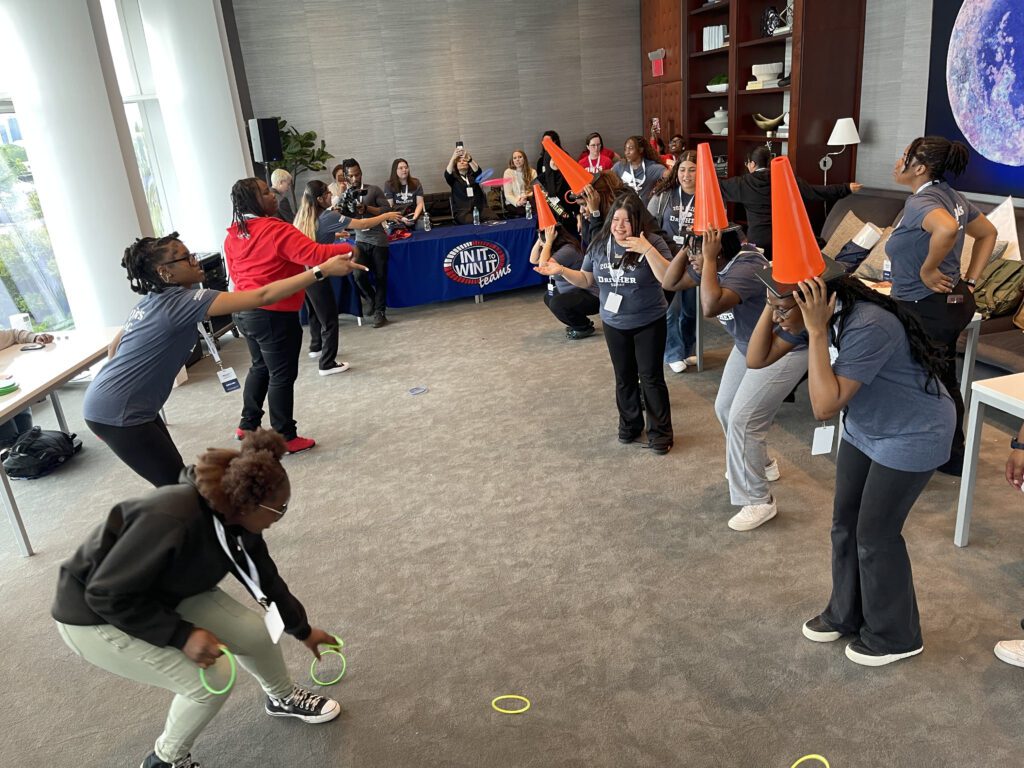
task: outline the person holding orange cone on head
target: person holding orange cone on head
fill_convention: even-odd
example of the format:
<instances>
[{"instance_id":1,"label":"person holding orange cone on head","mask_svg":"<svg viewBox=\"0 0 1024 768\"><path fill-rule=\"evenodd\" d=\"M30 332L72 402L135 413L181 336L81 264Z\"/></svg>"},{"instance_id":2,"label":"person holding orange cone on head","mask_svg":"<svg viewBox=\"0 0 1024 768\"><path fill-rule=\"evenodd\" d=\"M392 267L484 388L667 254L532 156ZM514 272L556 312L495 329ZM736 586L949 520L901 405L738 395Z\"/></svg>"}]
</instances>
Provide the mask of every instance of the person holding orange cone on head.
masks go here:
<instances>
[{"instance_id":1,"label":"person holding orange cone on head","mask_svg":"<svg viewBox=\"0 0 1024 768\"><path fill-rule=\"evenodd\" d=\"M595 327L589 317L599 312L598 288L595 284L587 288L579 288L569 282L561 275L551 275L549 279L544 301L553 314L566 326L565 335L568 340L577 340L594 335ZM534 185L533 199L537 201L538 227L538 238L530 254L530 263L545 267L550 261L572 270L579 270L582 265L584 258L579 241L561 225L556 223L554 216L539 185Z\"/></svg>"},{"instance_id":2,"label":"person holding orange cone on head","mask_svg":"<svg viewBox=\"0 0 1024 768\"><path fill-rule=\"evenodd\" d=\"M749 365L773 365L793 352L770 329L775 320L790 334L808 334L809 395L815 418L825 421L845 412L844 432L838 455L832 526L832 594L824 611L802 625L806 639L827 643L851 635L845 656L863 666L881 666L921 653L923 644L910 562L902 530L910 510L937 467L948 460L956 416L953 401L942 382L946 357L929 340L919 320L892 299L868 288L821 255L801 207L788 158L773 160L773 207L782 194L795 215L773 211L775 260L759 275L767 287L768 305L748 348Z\"/></svg>"},{"instance_id":3,"label":"person holding orange cone on head","mask_svg":"<svg viewBox=\"0 0 1024 768\"><path fill-rule=\"evenodd\" d=\"M708 143L701 144L697 156L697 182L694 198L694 233L703 235L702 251L694 258L687 247L680 251L667 272L664 287L677 291L699 283L705 316L718 318L735 342L723 372L714 408L726 437L726 474L732 504L741 508L727 523L735 531L751 531L777 515L777 505L768 483L780 479L777 461L768 459L767 435L780 404L806 373L806 338L791 336L779 328L780 339L792 353L771 366L756 371L747 366L748 343L766 304L764 286L757 276L768 263L753 246L746 244L737 228L728 226ZM691 259L696 263L686 268Z\"/></svg>"}]
</instances>

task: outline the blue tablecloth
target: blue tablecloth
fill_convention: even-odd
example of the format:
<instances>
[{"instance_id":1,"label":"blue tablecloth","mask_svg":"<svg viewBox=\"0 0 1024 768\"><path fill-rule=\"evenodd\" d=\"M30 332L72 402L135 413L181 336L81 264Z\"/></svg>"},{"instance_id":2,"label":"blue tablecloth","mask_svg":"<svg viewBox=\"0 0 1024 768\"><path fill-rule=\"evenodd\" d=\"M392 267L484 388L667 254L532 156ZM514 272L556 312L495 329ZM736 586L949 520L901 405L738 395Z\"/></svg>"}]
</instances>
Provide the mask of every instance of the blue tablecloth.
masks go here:
<instances>
[{"instance_id":1,"label":"blue tablecloth","mask_svg":"<svg viewBox=\"0 0 1024 768\"><path fill-rule=\"evenodd\" d=\"M410 238L390 243L387 304L397 308L505 291L541 283L547 279L533 270L528 257L536 239L537 223L535 219L515 219L492 224L468 225L436 228L428 232L415 232Z\"/></svg>"}]
</instances>

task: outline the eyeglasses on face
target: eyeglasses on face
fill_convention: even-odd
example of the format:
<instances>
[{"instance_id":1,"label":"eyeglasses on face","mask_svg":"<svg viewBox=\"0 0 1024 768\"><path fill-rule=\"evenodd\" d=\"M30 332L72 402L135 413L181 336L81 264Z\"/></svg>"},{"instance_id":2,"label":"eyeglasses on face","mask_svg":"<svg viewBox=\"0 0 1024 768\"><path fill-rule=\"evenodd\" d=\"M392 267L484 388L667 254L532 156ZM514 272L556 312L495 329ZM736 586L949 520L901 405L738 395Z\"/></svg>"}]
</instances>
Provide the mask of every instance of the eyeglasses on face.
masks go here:
<instances>
[{"instance_id":1,"label":"eyeglasses on face","mask_svg":"<svg viewBox=\"0 0 1024 768\"><path fill-rule=\"evenodd\" d=\"M284 502L279 510L272 507L262 504L258 504L257 506L272 512L279 518L283 517L286 513L288 509L288 502Z\"/></svg>"},{"instance_id":2,"label":"eyeglasses on face","mask_svg":"<svg viewBox=\"0 0 1024 768\"><path fill-rule=\"evenodd\" d=\"M194 253L190 253L185 256L164 262L160 265L167 266L183 261L188 261L192 266L196 266L198 263L198 256Z\"/></svg>"},{"instance_id":3,"label":"eyeglasses on face","mask_svg":"<svg viewBox=\"0 0 1024 768\"><path fill-rule=\"evenodd\" d=\"M795 305L788 308L783 308L778 306L772 305L772 311L773 317L777 318L780 320L785 320L789 315L795 307Z\"/></svg>"}]
</instances>

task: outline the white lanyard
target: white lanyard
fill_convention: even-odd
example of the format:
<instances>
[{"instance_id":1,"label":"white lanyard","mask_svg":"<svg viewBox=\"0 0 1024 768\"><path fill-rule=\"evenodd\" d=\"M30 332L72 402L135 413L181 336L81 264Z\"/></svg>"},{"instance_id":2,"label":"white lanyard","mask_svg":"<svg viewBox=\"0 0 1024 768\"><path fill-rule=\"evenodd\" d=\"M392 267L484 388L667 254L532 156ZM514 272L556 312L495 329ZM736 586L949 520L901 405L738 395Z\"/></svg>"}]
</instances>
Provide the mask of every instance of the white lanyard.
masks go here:
<instances>
[{"instance_id":1,"label":"white lanyard","mask_svg":"<svg viewBox=\"0 0 1024 768\"><path fill-rule=\"evenodd\" d=\"M606 255L608 263L608 268L609 274L612 280L612 292L617 294L623 276L625 271L624 265L620 263L620 268L616 269L612 267L612 255L613 251L612 242L612 237L609 236L606 248Z\"/></svg>"},{"instance_id":2,"label":"white lanyard","mask_svg":"<svg viewBox=\"0 0 1024 768\"><path fill-rule=\"evenodd\" d=\"M640 168L643 172L643 177L638 177L636 172L630 164L628 171L632 178L632 182L628 182L637 192L641 189L646 180L646 167L641 160Z\"/></svg>"},{"instance_id":3,"label":"white lanyard","mask_svg":"<svg viewBox=\"0 0 1024 768\"><path fill-rule=\"evenodd\" d=\"M588 156L587 160L588 164L587 168L588 172L595 173L601 171L601 157L600 152L596 160L593 160Z\"/></svg>"},{"instance_id":4,"label":"white lanyard","mask_svg":"<svg viewBox=\"0 0 1024 768\"><path fill-rule=\"evenodd\" d=\"M691 196L686 208L684 210L682 203L682 188L678 187L678 193L679 203L677 207L677 220L680 230L683 228L685 217L689 215L692 210L695 198L695 196Z\"/></svg>"},{"instance_id":5,"label":"white lanyard","mask_svg":"<svg viewBox=\"0 0 1024 768\"><path fill-rule=\"evenodd\" d=\"M227 543L226 532L223 525L217 517L213 515L213 523L217 537L224 551L235 570L258 602L266 609L272 604L260 587L259 574L253 561L242 545L241 540L236 538L237 546L245 556L249 573L245 573L237 563Z\"/></svg>"},{"instance_id":6,"label":"white lanyard","mask_svg":"<svg viewBox=\"0 0 1024 768\"><path fill-rule=\"evenodd\" d=\"M223 366L216 343L207 330L203 322L198 322L197 325L199 332L206 342L211 355L214 359L219 369L223 370Z\"/></svg>"}]
</instances>

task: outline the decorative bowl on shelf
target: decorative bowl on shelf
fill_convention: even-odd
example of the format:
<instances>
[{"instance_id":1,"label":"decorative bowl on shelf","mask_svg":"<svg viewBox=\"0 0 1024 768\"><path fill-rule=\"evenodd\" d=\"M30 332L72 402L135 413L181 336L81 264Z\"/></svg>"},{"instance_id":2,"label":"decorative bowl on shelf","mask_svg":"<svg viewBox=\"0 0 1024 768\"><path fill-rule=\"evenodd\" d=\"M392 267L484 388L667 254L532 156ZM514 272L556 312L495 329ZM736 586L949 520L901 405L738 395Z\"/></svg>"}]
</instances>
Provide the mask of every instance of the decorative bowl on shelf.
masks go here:
<instances>
[{"instance_id":1,"label":"decorative bowl on shelf","mask_svg":"<svg viewBox=\"0 0 1024 768\"><path fill-rule=\"evenodd\" d=\"M722 93L727 92L728 88L728 83L721 83L723 84L707 85L706 88L708 92L715 93Z\"/></svg>"},{"instance_id":2,"label":"decorative bowl on shelf","mask_svg":"<svg viewBox=\"0 0 1024 768\"><path fill-rule=\"evenodd\" d=\"M772 131L781 124L789 113L785 113L774 118L768 118L759 113L753 113L752 118L759 129L766 131Z\"/></svg>"},{"instance_id":3,"label":"decorative bowl on shelf","mask_svg":"<svg viewBox=\"0 0 1024 768\"><path fill-rule=\"evenodd\" d=\"M756 80L764 81L779 77L784 70L784 63L781 62L766 64L756 64L751 67L752 73Z\"/></svg>"}]
</instances>

